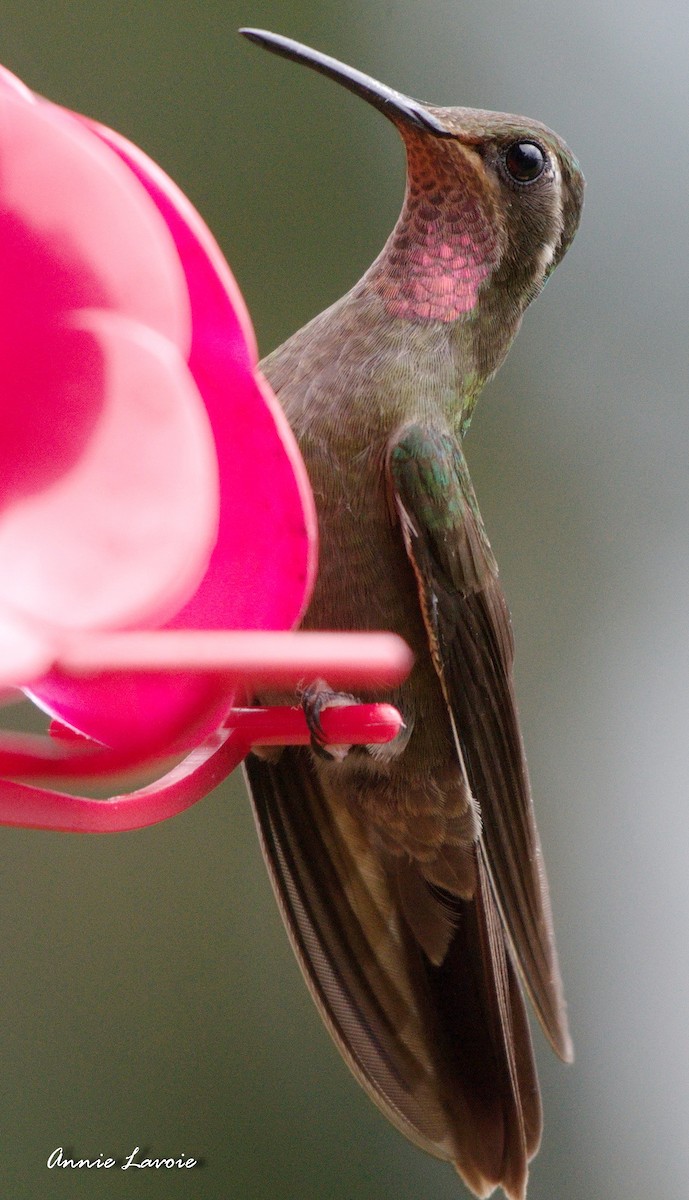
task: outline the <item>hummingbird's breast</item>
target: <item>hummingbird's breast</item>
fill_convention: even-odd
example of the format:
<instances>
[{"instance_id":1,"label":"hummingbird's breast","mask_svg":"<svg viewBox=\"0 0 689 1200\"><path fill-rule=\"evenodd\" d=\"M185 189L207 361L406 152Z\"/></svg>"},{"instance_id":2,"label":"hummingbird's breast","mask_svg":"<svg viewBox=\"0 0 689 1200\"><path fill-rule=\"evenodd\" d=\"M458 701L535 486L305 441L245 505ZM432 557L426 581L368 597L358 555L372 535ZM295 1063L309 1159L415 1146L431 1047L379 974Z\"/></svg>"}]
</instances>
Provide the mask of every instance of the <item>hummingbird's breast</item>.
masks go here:
<instances>
[{"instance_id":1,"label":"hummingbird's breast","mask_svg":"<svg viewBox=\"0 0 689 1200\"><path fill-rule=\"evenodd\" d=\"M389 698L400 707L407 726L406 766L411 770L415 761L444 770L454 753L450 723L429 648L416 581L390 501L386 472L388 449L407 423L421 422L451 433L460 428L464 402L458 382L457 360L445 326L391 319L381 312L381 302L373 296L364 306L343 301L318 317L262 363L264 372L277 394L298 441L313 488L319 524L319 567L314 594L303 625L307 628L338 630L389 630L404 638L415 654L415 666L408 680Z\"/></svg>"}]
</instances>

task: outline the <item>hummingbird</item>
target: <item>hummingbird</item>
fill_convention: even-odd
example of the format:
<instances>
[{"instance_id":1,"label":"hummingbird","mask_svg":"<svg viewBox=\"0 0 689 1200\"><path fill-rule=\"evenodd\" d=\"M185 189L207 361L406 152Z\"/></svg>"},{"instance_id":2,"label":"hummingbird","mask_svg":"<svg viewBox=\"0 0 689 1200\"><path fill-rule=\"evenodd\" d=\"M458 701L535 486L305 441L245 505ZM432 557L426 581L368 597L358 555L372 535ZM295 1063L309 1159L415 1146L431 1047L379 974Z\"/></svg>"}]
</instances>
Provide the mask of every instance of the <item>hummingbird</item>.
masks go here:
<instances>
[{"instance_id":1,"label":"hummingbird","mask_svg":"<svg viewBox=\"0 0 689 1200\"><path fill-rule=\"evenodd\" d=\"M248 756L246 770L262 849L293 949L323 1020L351 1071L390 1121L416 1145L453 1165L470 1190L484 1198L500 1185L509 1200L525 1197L528 1167L541 1139L542 1113L524 993L559 1058L571 1062L572 1052L546 879L515 701L511 620L462 449L479 392L501 365L527 308L565 254L579 225L585 181L567 144L541 123L513 115L419 102L316 50L265 30L242 29L248 39L330 77L381 111L397 128L407 152L406 192L400 217L378 257L352 289L263 360L262 367L296 435L312 483L319 523L320 567L304 627L333 630L392 630L406 640L416 657L410 677L393 692L358 697L396 703L405 722L402 732L386 746L326 747L317 720L324 705L347 702L316 680L303 697L313 728L312 746Z\"/></svg>"}]
</instances>

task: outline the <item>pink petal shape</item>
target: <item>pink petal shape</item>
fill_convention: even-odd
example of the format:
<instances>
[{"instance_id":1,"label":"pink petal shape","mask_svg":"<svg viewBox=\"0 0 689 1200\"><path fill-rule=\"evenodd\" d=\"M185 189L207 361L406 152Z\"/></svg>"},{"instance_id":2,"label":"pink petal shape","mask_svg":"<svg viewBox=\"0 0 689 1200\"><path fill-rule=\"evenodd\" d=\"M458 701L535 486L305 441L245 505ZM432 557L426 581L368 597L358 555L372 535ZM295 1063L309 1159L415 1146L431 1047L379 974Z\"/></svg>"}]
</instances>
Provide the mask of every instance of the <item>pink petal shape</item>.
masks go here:
<instances>
[{"instance_id":1,"label":"pink petal shape","mask_svg":"<svg viewBox=\"0 0 689 1200\"><path fill-rule=\"evenodd\" d=\"M15 688L18 680L29 681L42 675L47 671L54 660L56 649L50 642L42 628L37 629L24 619L0 605L0 689ZM0 704L5 699L0 690Z\"/></svg>"},{"instance_id":2,"label":"pink petal shape","mask_svg":"<svg viewBox=\"0 0 689 1200\"><path fill-rule=\"evenodd\" d=\"M221 479L232 478L231 503L222 508L217 548L202 585L188 606L174 620L175 627L220 627L217 616L221 596L226 628L282 628L296 623L303 613L315 580L317 523L311 490L301 456L284 414L267 383L255 371L257 355L253 330L241 294L223 255L202 219L173 181L139 149L112 131L90 122L92 128L131 166L167 221L185 271L191 305L193 334L189 365L200 383L215 435ZM227 403L226 380L234 370L237 376L231 405Z\"/></svg>"},{"instance_id":3,"label":"pink petal shape","mask_svg":"<svg viewBox=\"0 0 689 1200\"><path fill-rule=\"evenodd\" d=\"M24 101L32 104L37 103L37 97L26 87L27 86L6 68L0 64L0 93L5 92Z\"/></svg>"},{"instance_id":4,"label":"pink petal shape","mask_svg":"<svg viewBox=\"0 0 689 1200\"><path fill-rule=\"evenodd\" d=\"M32 330L41 351L22 337L4 356L4 386L13 398L0 444L0 594L4 602L51 627L86 629L163 619L190 594L207 564L214 540L217 514L217 474L213 441L193 379L172 343L149 329L112 313L93 311L80 313L67 325Z\"/></svg>"},{"instance_id":5,"label":"pink petal shape","mask_svg":"<svg viewBox=\"0 0 689 1200\"><path fill-rule=\"evenodd\" d=\"M68 630L168 625L182 630L285 628L298 620L307 602L315 571L315 515L308 481L292 435L269 388L256 374L256 348L248 315L225 259L200 217L171 181L145 155L117 135L32 95L8 73L0 73L0 145L1 177L0 258L5 286L0 293L0 347L13 417L7 419L0 460L0 600L32 627L3 682L28 682ZM60 664L31 686L40 703L68 723L123 755L187 749L219 725L233 700L233 682L227 675L195 665L169 675L144 670L112 671L77 679ZM214 493L219 479L220 503L215 529ZM43 623L44 648L32 645Z\"/></svg>"},{"instance_id":6,"label":"pink petal shape","mask_svg":"<svg viewBox=\"0 0 689 1200\"><path fill-rule=\"evenodd\" d=\"M193 596L167 624L178 629L281 629L293 624L300 618L313 585L316 556L316 519L310 487L293 436L271 391L254 372L256 350L246 309L225 260L203 221L172 181L139 150L109 130L84 122L134 170L168 224L185 272L192 320L192 341L189 364L201 391L215 439L221 490L221 503L217 540L205 575ZM233 693L226 682L190 670L170 680L134 671L128 676L77 682L58 670L35 692L51 712L98 740L116 748L162 738L166 730L174 749L187 749L219 725L232 703Z\"/></svg>"},{"instance_id":7,"label":"pink petal shape","mask_svg":"<svg viewBox=\"0 0 689 1200\"><path fill-rule=\"evenodd\" d=\"M184 278L168 229L145 191L117 158L60 109L36 100L12 75L0 75L0 146L2 202L0 209L0 345L6 401L0 454L0 599L32 618L31 640L42 637L37 616L47 622L42 636L51 650L58 625L162 619L190 593L208 558L216 509L214 456L200 399L183 363L172 369L174 344L185 350L191 340L189 304ZM89 304L122 311L132 318L128 351L123 328L117 334L92 312L88 334L84 312ZM162 450L170 458L143 472L145 448L137 442L165 424ZM41 655L32 653L13 682L26 682L36 673ZM105 512L104 499L117 496L121 506L98 532L95 527ZM136 412L134 381L150 395L145 411ZM153 419L155 397L165 404L165 421ZM179 502L179 487L190 489L191 511ZM145 371L142 338L151 344ZM164 384L163 375L178 375L172 387ZM82 310L80 332L72 313ZM125 419L135 446L124 437ZM173 517L163 534L163 514ZM162 337L173 343L162 352ZM136 318L143 328L133 333Z\"/></svg>"}]
</instances>

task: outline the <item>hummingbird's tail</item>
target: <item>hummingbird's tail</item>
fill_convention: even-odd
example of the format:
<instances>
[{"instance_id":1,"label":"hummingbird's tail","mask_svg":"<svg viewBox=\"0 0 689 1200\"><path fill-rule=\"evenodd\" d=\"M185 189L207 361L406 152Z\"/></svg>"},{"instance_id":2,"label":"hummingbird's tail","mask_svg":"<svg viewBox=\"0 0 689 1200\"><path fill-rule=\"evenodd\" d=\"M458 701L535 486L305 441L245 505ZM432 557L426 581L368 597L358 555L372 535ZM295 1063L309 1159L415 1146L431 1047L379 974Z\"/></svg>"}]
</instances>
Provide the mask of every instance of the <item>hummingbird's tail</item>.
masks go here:
<instances>
[{"instance_id":1,"label":"hummingbird's tail","mask_svg":"<svg viewBox=\"0 0 689 1200\"><path fill-rule=\"evenodd\" d=\"M478 1196L488 1195L498 1183L509 1197L525 1197L529 1161L539 1149L542 1127L542 1111L529 1027L521 987L504 937L504 931L479 843L477 854L478 885L474 900L454 902L456 931L443 962L436 967L424 963L430 999L431 1021L435 1023L439 1086L446 1089L446 1103L452 1124L455 1147L454 1162L459 1174Z\"/></svg>"},{"instance_id":2,"label":"hummingbird's tail","mask_svg":"<svg viewBox=\"0 0 689 1200\"><path fill-rule=\"evenodd\" d=\"M325 1023L349 1067L376 1104L407 1137L428 1152L453 1163L466 1184L481 1198L501 1186L510 1200L524 1200L530 1158L538 1148L541 1130L541 1108L528 1024L522 996L479 842L476 846L476 891L468 901L434 889L435 899L447 907L450 932L442 961L433 963L404 915L394 865L386 863L351 806L319 776L308 749L286 748L274 763L250 755L245 764L257 825L278 903L302 971Z\"/></svg>"}]
</instances>

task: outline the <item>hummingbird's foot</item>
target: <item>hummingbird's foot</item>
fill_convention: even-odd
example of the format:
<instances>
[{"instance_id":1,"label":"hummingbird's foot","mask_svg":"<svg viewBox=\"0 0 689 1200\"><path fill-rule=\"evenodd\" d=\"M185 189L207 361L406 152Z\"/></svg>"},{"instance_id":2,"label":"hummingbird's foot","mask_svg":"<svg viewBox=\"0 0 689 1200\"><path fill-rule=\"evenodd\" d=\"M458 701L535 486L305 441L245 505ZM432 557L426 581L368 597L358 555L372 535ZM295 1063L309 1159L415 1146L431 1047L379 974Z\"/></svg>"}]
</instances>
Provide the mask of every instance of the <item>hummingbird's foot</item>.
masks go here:
<instances>
[{"instance_id":1,"label":"hummingbird's foot","mask_svg":"<svg viewBox=\"0 0 689 1200\"><path fill-rule=\"evenodd\" d=\"M311 749L315 755L328 761L342 761L351 749L351 745L327 745L320 718L325 709L333 707L342 707L357 703L356 698L350 694L332 691L323 679L318 679L303 689L300 694L300 699L307 725L311 735Z\"/></svg>"}]
</instances>

